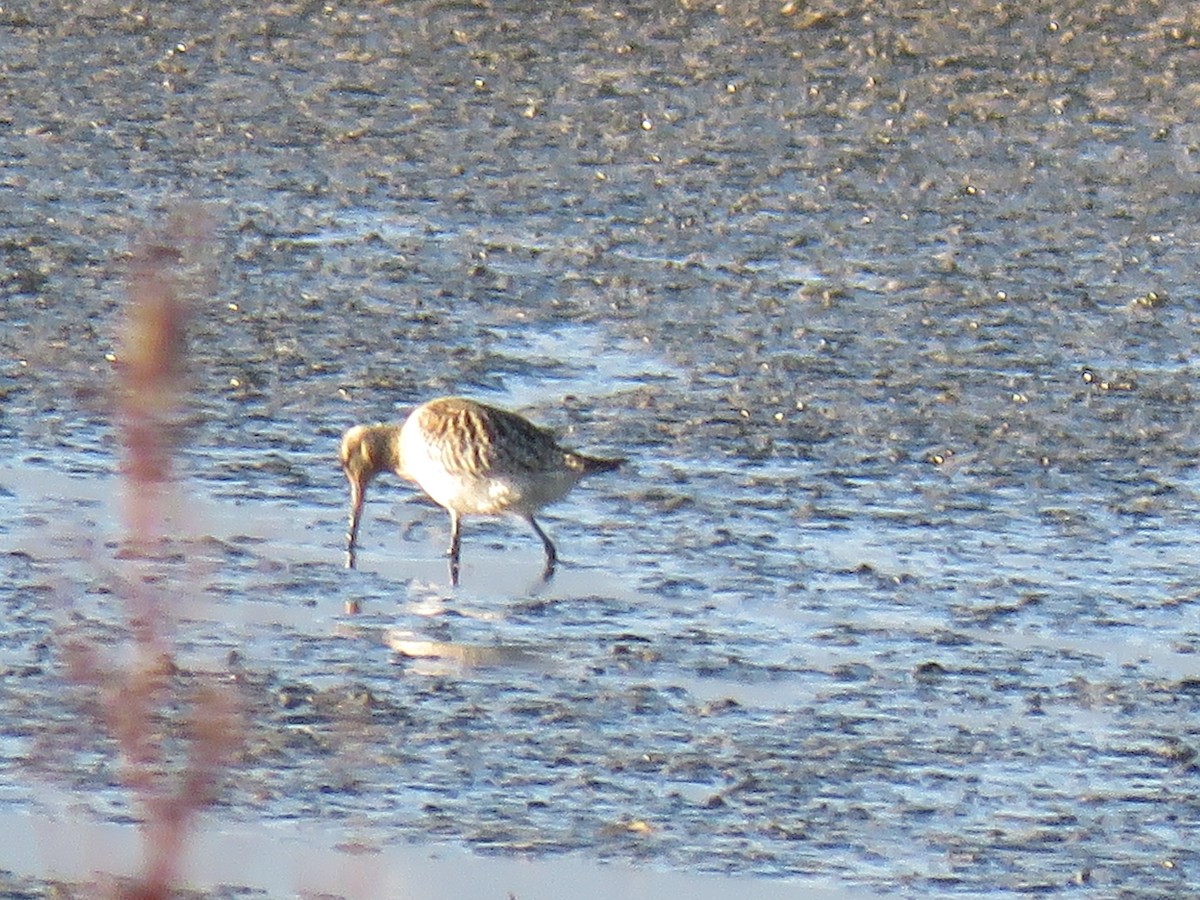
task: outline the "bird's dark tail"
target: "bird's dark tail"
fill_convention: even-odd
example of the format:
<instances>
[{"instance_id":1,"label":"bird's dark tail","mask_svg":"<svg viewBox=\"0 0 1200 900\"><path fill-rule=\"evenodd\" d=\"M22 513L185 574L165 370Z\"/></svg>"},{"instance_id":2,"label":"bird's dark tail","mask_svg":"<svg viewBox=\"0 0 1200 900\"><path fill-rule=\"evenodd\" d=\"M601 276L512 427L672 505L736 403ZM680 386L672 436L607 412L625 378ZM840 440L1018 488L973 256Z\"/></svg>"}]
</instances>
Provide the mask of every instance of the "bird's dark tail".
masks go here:
<instances>
[{"instance_id":1,"label":"bird's dark tail","mask_svg":"<svg viewBox=\"0 0 1200 900\"><path fill-rule=\"evenodd\" d=\"M615 470L625 463L627 459L621 458L603 458L578 455L583 464L583 469L585 474L590 474L601 473Z\"/></svg>"}]
</instances>

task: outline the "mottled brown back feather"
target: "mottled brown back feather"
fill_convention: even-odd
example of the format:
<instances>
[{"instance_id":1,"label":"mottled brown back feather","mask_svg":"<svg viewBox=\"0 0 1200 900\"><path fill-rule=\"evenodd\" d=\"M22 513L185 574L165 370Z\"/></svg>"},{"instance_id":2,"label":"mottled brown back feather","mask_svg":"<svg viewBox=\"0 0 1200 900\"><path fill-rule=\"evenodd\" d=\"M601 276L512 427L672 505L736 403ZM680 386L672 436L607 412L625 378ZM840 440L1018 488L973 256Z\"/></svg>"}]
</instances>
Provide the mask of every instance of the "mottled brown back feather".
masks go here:
<instances>
[{"instance_id":1,"label":"mottled brown back feather","mask_svg":"<svg viewBox=\"0 0 1200 900\"><path fill-rule=\"evenodd\" d=\"M421 421L422 430L432 444L448 472L478 476L508 471L531 472L559 469L569 452L560 447L552 434L505 410L455 398L447 398L428 405Z\"/></svg>"}]
</instances>

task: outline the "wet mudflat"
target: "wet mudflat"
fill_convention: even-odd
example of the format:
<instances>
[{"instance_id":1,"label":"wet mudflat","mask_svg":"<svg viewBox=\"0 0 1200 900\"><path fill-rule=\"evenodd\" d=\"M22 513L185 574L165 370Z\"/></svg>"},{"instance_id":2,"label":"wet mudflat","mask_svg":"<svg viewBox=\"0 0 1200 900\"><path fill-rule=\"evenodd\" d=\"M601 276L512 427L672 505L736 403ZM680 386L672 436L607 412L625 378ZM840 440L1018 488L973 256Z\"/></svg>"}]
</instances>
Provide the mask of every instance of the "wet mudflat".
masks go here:
<instances>
[{"instance_id":1,"label":"wet mudflat","mask_svg":"<svg viewBox=\"0 0 1200 900\"><path fill-rule=\"evenodd\" d=\"M235 682L252 727L207 828L318 827L328 847L448 844L507 858L605 860L668 871L926 896L988 896L1024 892L1176 897L1200 887L1200 662L1195 260L1200 19L1172 4L1023 5L812 4L145 4L7 4L0 13L0 367L0 603L1 810L122 824L133 814L108 740L89 717L88 691L66 678L62 647L76 640L121 647L130 581L167 585L177 600L177 680ZM582 449L630 456L629 470L588 483L545 517L566 564L551 585L537 584L541 548L520 524L467 521L461 587L445 581L446 516L402 486L381 481L368 502L357 571L341 568L346 492L333 455L341 429L452 391L520 409ZM186 430L172 540L147 558L123 546L112 386L129 246L145 222L198 214L212 218L211 269L192 332Z\"/></svg>"}]
</instances>

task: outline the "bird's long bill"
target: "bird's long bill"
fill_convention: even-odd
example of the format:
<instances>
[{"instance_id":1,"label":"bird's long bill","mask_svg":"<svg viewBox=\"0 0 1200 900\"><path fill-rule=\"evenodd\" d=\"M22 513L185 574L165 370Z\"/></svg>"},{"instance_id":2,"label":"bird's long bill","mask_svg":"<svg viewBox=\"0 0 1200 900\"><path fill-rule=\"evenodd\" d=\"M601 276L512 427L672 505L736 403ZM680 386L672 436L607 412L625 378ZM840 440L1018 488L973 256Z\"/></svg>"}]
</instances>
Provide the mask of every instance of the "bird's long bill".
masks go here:
<instances>
[{"instance_id":1,"label":"bird's long bill","mask_svg":"<svg viewBox=\"0 0 1200 900\"><path fill-rule=\"evenodd\" d=\"M347 552L352 554L356 545L357 536L365 497L365 483L348 472L347 476L350 486L351 507L349 521L349 529L347 535Z\"/></svg>"}]
</instances>

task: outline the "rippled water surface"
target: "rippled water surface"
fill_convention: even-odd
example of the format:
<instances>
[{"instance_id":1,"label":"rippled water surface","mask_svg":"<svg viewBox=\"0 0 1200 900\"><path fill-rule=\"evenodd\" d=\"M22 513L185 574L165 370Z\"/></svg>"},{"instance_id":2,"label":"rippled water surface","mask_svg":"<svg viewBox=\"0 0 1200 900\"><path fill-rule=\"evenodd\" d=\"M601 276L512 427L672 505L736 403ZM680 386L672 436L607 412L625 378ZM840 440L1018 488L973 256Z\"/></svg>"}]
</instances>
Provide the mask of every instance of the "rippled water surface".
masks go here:
<instances>
[{"instance_id":1,"label":"rippled water surface","mask_svg":"<svg viewBox=\"0 0 1200 900\"><path fill-rule=\"evenodd\" d=\"M477 854L737 876L739 892L790 885L931 897L1049 893L1176 897L1200 890L1199 440L1196 394L1200 19L1183 4L686 3L94 3L0 7L0 505L1 812L125 824L135 813L83 687L67 677L64 648L77 639L122 652L129 584L149 582L173 597L178 682L235 682L249 722L244 750L204 826L211 831L302 825L321 846L456 845ZM622 474L592 479L544 517L566 562L552 584L538 583L541 547L520 523L467 520L462 586L446 584L447 515L391 478L371 486L357 571L341 568L346 492L334 450L347 425L396 418L417 401L454 391L519 409L582 449L630 457ZM186 428L170 540L148 557L126 551L112 398L128 252L145 225L202 211L214 224L190 342Z\"/></svg>"}]
</instances>

